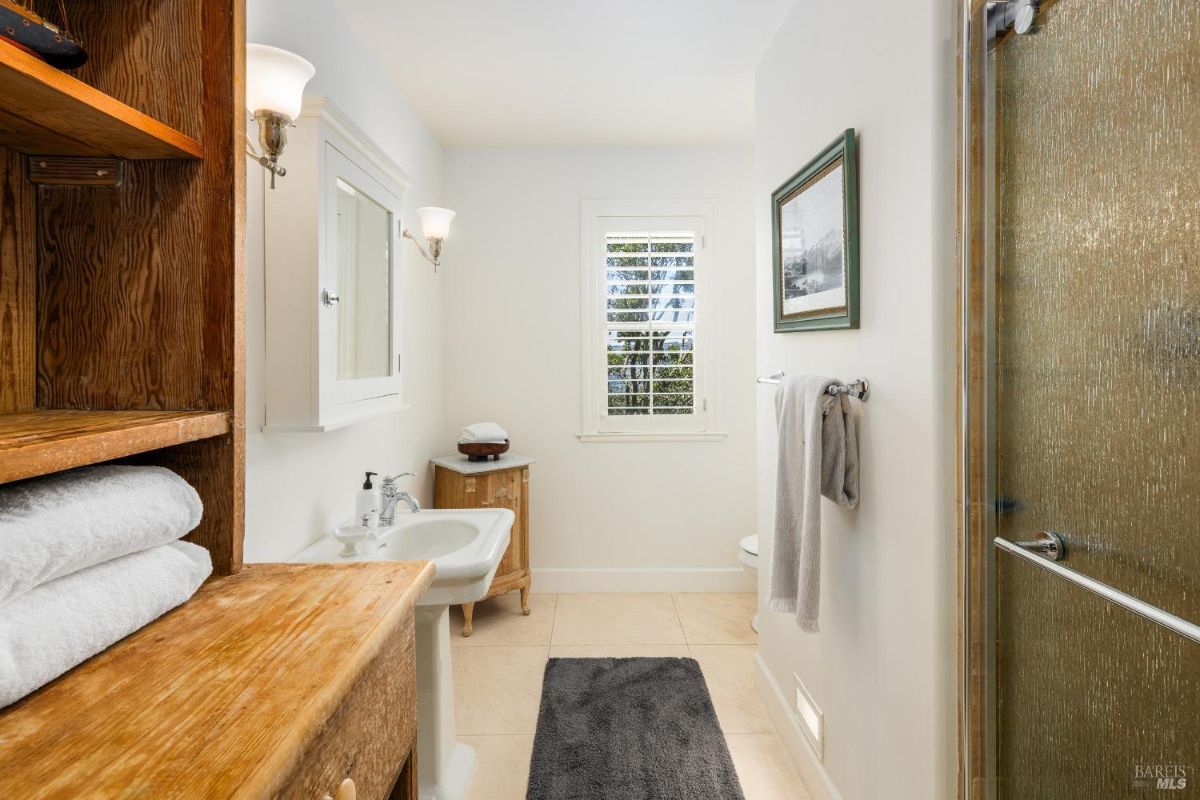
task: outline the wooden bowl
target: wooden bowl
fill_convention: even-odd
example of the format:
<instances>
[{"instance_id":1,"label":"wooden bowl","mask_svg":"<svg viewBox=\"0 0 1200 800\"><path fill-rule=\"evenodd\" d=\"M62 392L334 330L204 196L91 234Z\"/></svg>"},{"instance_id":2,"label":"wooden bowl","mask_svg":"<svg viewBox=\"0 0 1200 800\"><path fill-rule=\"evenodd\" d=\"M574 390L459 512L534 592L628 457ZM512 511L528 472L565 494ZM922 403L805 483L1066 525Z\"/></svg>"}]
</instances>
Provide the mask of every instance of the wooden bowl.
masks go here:
<instances>
[{"instance_id":1,"label":"wooden bowl","mask_svg":"<svg viewBox=\"0 0 1200 800\"><path fill-rule=\"evenodd\" d=\"M491 460L498 460L500 455L509 450L510 444L508 440L502 443L458 443L459 452L466 455L471 462L481 462Z\"/></svg>"}]
</instances>

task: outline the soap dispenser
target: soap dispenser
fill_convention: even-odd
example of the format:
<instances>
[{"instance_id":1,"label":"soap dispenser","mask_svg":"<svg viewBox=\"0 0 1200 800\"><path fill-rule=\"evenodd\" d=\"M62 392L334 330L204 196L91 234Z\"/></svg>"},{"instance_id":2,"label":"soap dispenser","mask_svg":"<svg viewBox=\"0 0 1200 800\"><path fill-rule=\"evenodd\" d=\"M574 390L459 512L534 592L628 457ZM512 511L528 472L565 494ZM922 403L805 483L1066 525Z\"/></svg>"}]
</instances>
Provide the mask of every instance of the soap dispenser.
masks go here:
<instances>
[{"instance_id":1,"label":"soap dispenser","mask_svg":"<svg viewBox=\"0 0 1200 800\"><path fill-rule=\"evenodd\" d=\"M364 524L372 530L378 527L378 523L380 503L380 491L373 486L372 479L378 473L366 472L364 481L361 490L357 493L355 507L355 521L361 521L365 520Z\"/></svg>"}]
</instances>

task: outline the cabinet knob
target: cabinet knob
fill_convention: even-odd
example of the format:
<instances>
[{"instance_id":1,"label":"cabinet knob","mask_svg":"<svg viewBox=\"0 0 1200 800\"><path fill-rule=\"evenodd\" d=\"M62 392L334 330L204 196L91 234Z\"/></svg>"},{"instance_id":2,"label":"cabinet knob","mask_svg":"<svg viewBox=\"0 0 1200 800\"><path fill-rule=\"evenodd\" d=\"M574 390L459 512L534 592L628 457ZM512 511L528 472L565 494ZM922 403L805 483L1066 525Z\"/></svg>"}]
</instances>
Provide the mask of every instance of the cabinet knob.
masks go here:
<instances>
[{"instance_id":1,"label":"cabinet knob","mask_svg":"<svg viewBox=\"0 0 1200 800\"><path fill-rule=\"evenodd\" d=\"M357 794L356 787L353 779L346 778L338 788L334 796L333 800L356 800Z\"/></svg>"}]
</instances>

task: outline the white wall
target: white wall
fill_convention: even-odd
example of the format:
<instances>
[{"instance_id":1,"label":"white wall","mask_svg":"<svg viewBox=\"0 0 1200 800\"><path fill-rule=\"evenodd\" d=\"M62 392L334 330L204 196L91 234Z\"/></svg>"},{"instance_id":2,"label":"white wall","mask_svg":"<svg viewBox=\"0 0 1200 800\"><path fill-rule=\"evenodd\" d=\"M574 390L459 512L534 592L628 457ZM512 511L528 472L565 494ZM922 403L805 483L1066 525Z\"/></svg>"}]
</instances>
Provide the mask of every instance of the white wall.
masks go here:
<instances>
[{"instance_id":1,"label":"white wall","mask_svg":"<svg viewBox=\"0 0 1200 800\"><path fill-rule=\"evenodd\" d=\"M332 526L352 515L354 497L366 469L384 474L412 470L422 477L412 485L426 502L431 499L431 477L426 462L440 448L439 433L444 429L442 413L442 280L405 245L405 372L407 411L325 434L263 434L264 400L264 355L263 174L255 162L249 162L247 194L247 485L245 557L247 561L285 560ZM318 71L308 91L328 97L405 169L414 184L405 197L405 216L413 219L416 206L442 204L442 151L379 65L370 59L334 4L317 0L248 0L248 40L293 50L313 62ZM276 191L287 191L287 177L280 179ZM401 34L396 46L405 45Z\"/></svg>"},{"instance_id":2,"label":"white wall","mask_svg":"<svg viewBox=\"0 0 1200 800\"><path fill-rule=\"evenodd\" d=\"M758 370L870 378L873 393L861 417L861 505L851 512L824 501L821 633L803 634L788 615L761 614L760 657L765 667L762 684L791 749L815 798L931 800L952 797L954 772L953 499L955 480L953 453L953 172L954 156L952 4L943 0L849 3L838 0L801 0L782 26L757 72L756 158ZM772 334L770 194L847 127L858 128L861 237L861 330ZM776 443L772 397L764 390L758 400L759 530L772 531ZM794 673L800 676L825 714L826 736L823 766L796 733L772 682L791 703ZM764 593L768 568L759 575Z\"/></svg>"},{"instance_id":3,"label":"white wall","mask_svg":"<svg viewBox=\"0 0 1200 800\"><path fill-rule=\"evenodd\" d=\"M752 159L749 149L664 150L558 149L526 150L474 149L446 151L446 198L459 214L442 260L447 299L445 442L455 442L460 425L494 419L509 429L514 451L538 459L531 471L531 552L535 591L730 590L748 586L737 562L737 540L754 530L753 400L753 266ZM586 198L712 198L719 202L716 263L722 324L718 426L729 434L722 442L581 443L576 437L581 425L580 260L580 202Z\"/></svg>"}]
</instances>

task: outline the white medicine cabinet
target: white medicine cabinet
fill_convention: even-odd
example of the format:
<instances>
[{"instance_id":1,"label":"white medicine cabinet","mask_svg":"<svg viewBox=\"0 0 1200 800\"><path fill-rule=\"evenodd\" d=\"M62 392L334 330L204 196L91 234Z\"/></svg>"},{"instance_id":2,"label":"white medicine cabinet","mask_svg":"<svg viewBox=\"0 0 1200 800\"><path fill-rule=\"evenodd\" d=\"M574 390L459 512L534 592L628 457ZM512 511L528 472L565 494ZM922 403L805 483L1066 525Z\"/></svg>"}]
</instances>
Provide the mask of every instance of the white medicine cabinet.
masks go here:
<instances>
[{"instance_id":1,"label":"white medicine cabinet","mask_svg":"<svg viewBox=\"0 0 1200 800\"><path fill-rule=\"evenodd\" d=\"M403 409L401 202L409 183L403 171L353 124L324 99L310 96L290 133L286 154L287 173L273 189L265 188L266 348L266 431L324 431L342 427L367 418Z\"/></svg>"}]
</instances>

